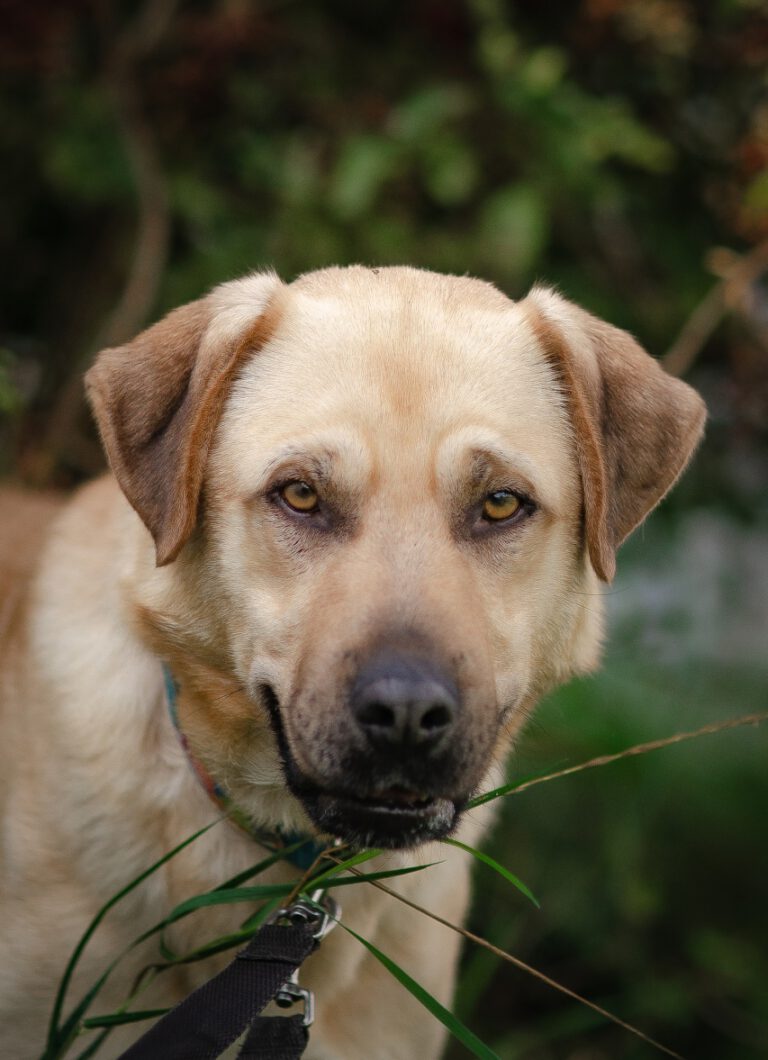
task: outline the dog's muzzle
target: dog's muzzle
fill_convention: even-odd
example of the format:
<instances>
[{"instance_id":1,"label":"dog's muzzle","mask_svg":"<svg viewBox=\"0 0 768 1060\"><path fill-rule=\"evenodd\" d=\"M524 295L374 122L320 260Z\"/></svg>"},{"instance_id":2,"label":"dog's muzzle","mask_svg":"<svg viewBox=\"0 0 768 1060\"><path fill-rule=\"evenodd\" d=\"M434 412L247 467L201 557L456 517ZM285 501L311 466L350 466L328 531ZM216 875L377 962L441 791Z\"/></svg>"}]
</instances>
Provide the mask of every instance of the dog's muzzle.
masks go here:
<instances>
[{"instance_id":1,"label":"dog's muzzle","mask_svg":"<svg viewBox=\"0 0 768 1060\"><path fill-rule=\"evenodd\" d=\"M463 751L464 718L460 693L453 679L433 660L405 651L380 651L368 657L350 682L344 708L318 737L303 743L303 757L310 756L313 763L312 777L298 768L277 707L272 712L288 784L319 830L359 847L407 848L446 835L455 828L459 814L469 797Z\"/></svg>"}]
</instances>

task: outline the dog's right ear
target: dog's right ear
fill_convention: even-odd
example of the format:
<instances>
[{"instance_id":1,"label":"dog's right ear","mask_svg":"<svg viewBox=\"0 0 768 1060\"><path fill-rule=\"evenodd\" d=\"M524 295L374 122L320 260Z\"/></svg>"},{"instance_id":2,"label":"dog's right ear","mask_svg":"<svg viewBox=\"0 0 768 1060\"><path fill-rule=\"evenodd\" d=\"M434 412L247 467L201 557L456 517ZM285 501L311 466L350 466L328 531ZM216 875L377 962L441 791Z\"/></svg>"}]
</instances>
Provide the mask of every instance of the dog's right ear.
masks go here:
<instances>
[{"instance_id":1,"label":"dog's right ear","mask_svg":"<svg viewBox=\"0 0 768 1060\"><path fill-rule=\"evenodd\" d=\"M275 274L259 274L221 286L201 300L176 309L125 346L104 350L86 376L86 389L112 470L123 492L153 536L158 567L174 560L195 527L206 460L227 393L240 364L269 338L277 322L276 292L283 286Z\"/></svg>"}]
</instances>

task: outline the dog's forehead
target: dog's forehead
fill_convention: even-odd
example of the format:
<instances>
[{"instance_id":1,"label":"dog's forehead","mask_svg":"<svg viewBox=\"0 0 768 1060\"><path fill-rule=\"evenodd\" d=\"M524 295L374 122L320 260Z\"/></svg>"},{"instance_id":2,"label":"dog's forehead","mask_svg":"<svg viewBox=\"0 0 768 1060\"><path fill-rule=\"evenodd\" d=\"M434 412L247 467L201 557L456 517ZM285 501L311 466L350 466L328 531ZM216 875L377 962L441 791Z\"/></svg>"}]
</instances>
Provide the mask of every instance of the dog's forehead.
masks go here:
<instances>
[{"instance_id":1,"label":"dog's forehead","mask_svg":"<svg viewBox=\"0 0 768 1060\"><path fill-rule=\"evenodd\" d=\"M275 329L269 341L247 362L234 385L219 426L216 453L237 451L243 476L252 477L258 465L285 443L339 430L348 438L355 431L370 446L392 453L393 445L435 449L436 441L454 435L471 444L473 426L481 438L494 435L516 452L536 451L557 475L565 465L563 437L570 429L556 374L546 359L524 309L484 282L405 269L371 270L356 268L313 273L282 290Z\"/></svg>"}]
</instances>

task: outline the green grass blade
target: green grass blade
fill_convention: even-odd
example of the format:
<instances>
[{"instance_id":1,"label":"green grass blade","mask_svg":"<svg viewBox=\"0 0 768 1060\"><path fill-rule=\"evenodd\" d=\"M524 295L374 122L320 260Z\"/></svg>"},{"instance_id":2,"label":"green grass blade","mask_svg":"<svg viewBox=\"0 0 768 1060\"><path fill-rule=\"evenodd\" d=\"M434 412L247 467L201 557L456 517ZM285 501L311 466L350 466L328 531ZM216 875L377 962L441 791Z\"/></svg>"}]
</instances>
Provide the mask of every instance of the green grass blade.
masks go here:
<instances>
[{"instance_id":1,"label":"green grass blade","mask_svg":"<svg viewBox=\"0 0 768 1060\"><path fill-rule=\"evenodd\" d=\"M246 918L240 926L241 930L256 929L262 925L268 918L281 904L280 899L276 898L266 902L257 910Z\"/></svg>"},{"instance_id":2,"label":"green grass blade","mask_svg":"<svg viewBox=\"0 0 768 1060\"><path fill-rule=\"evenodd\" d=\"M236 888L242 883L265 871L280 861L284 860L303 845L304 841L301 841L278 851L242 872L224 881L209 893L215 893ZM171 951L162 933L159 942L159 948L162 958L170 965L180 963L187 963L190 959L195 960L202 959L203 953L200 957L181 956ZM230 945L236 945L238 940L247 940L251 935L246 931L242 931L229 936L225 936L214 942L223 941L226 937L234 940ZM267 902L264 908L269 912L279 903ZM211 954L221 952L230 946L223 946L218 949L212 950ZM244 930L253 918L249 918L242 926ZM256 925L263 923L262 919L256 919ZM158 929L163 932L165 924ZM206 950L211 943L201 948ZM254 915L258 918L261 910Z\"/></svg>"},{"instance_id":3,"label":"green grass blade","mask_svg":"<svg viewBox=\"0 0 768 1060\"><path fill-rule=\"evenodd\" d=\"M173 960L167 963L173 966L195 962L234 948L250 940L260 928L254 927L235 932L215 939L182 955L176 955Z\"/></svg>"},{"instance_id":4,"label":"green grass blade","mask_svg":"<svg viewBox=\"0 0 768 1060\"><path fill-rule=\"evenodd\" d=\"M183 955L170 954L165 958L169 964L190 963L225 951L251 939L261 925L279 905L279 898L283 896L283 886L287 890L291 885L279 885L282 893L265 904L257 913L247 919L239 931L217 938ZM306 886L306 890L313 891L321 878L326 887L347 885L412 873L439 863L431 863L426 865L389 870L347 878L337 879L330 875L331 870L309 881ZM367 860L376 855L377 852L366 852L367 856L357 855L346 860L335 867L339 871Z\"/></svg>"},{"instance_id":5,"label":"green grass blade","mask_svg":"<svg viewBox=\"0 0 768 1060\"><path fill-rule=\"evenodd\" d=\"M344 886L358 884L405 875L424 870L444 862L440 861L419 865L389 870L384 870L376 872L332 879L326 882L324 886L328 889Z\"/></svg>"},{"instance_id":6,"label":"green grass blade","mask_svg":"<svg viewBox=\"0 0 768 1060\"><path fill-rule=\"evenodd\" d=\"M158 1009L129 1012L118 1012L89 1018L82 1020L82 1027L88 1029L112 1027L160 1017L170 1012L169 1008Z\"/></svg>"},{"instance_id":7,"label":"green grass blade","mask_svg":"<svg viewBox=\"0 0 768 1060\"><path fill-rule=\"evenodd\" d=\"M224 881L213 890L222 890L237 887L265 871L273 865L287 858L307 842L301 841L277 851L265 859L248 869Z\"/></svg>"},{"instance_id":8,"label":"green grass blade","mask_svg":"<svg viewBox=\"0 0 768 1060\"><path fill-rule=\"evenodd\" d=\"M279 899L292 890L291 885L276 885L280 892L269 902L245 921L241 930L215 939L183 955L169 953L165 958L169 966L194 962L225 951L250 940L264 921L279 906ZM413 873L440 863L436 862L425 865L388 870L346 878L336 878L326 872L307 883L306 890L310 891L314 889L322 877L325 888L344 886ZM368 856L357 855L336 866L339 871L371 859L377 852L367 852ZM185 905L197 903L197 899L190 899ZM184 909L181 915L185 915L192 909ZM214 891L208 895L217 895L223 893ZM236 894L232 901L240 900Z\"/></svg>"},{"instance_id":9,"label":"green grass blade","mask_svg":"<svg viewBox=\"0 0 768 1060\"><path fill-rule=\"evenodd\" d=\"M59 1032L59 1025L66 993L77 965L88 942L108 912L121 900L150 876L160 869L163 865L224 818L220 817L210 824L199 830L179 844L129 883L105 903L97 913L78 942L68 962L58 988L49 1022L46 1055L56 1043Z\"/></svg>"},{"instance_id":10,"label":"green grass blade","mask_svg":"<svg viewBox=\"0 0 768 1060\"><path fill-rule=\"evenodd\" d=\"M346 859L338 862L331 867L323 871L309 880L304 889L305 890L310 890L319 886L327 879L334 877L349 867L355 867L360 864L370 860L383 852L375 848L370 850L360 851Z\"/></svg>"},{"instance_id":11,"label":"green grass blade","mask_svg":"<svg viewBox=\"0 0 768 1060\"><path fill-rule=\"evenodd\" d=\"M135 942L124 950L113 960L72 1011L65 1021L58 1029L53 1043L47 1046L41 1060L59 1060L65 1053L78 1034L82 1017L117 965L130 950L139 943Z\"/></svg>"},{"instance_id":12,"label":"green grass blade","mask_svg":"<svg viewBox=\"0 0 768 1060\"><path fill-rule=\"evenodd\" d=\"M88 1047L77 1056L76 1060L90 1060L98 1051L111 1032L111 1028L106 1028L92 1040Z\"/></svg>"},{"instance_id":13,"label":"green grass blade","mask_svg":"<svg viewBox=\"0 0 768 1060\"><path fill-rule=\"evenodd\" d=\"M174 922L201 908L212 906L264 899L279 899L289 895L295 885L294 881L289 883L248 887L242 887L211 891L187 900L174 908L168 916L134 940L129 947L115 958L71 1013L59 1031L57 1038L45 1054L46 1060L60 1056L76 1035L83 1016L113 970L128 951ZM325 884L328 888L366 882L373 880L408 874L432 866L424 865L360 875L348 878L328 878ZM207 945L214 948L219 942L227 942L226 948L236 945L241 939L234 938L231 942L222 938ZM186 963L185 959L181 958L168 964ZM255 932L251 930L241 941L246 941ZM360 861L369 859L360 857Z\"/></svg>"},{"instance_id":14,"label":"green grass blade","mask_svg":"<svg viewBox=\"0 0 768 1060\"><path fill-rule=\"evenodd\" d=\"M497 1054L488 1047L470 1030L423 987L413 979L398 965L369 942L346 925L339 921L340 926L359 941L420 1003L448 1029L450 1033L468 1049L478 1060L500 1060Z\"/></svg>"},{"instance_id":15,"label":"green grass blade","mask_svg":"<svg viewBox=\"0 0 768 1060\"><path fill-rule=\"evenodd\" d=\"M73 953L58 991L54 1013L57 1024L51 1024L51 1033L42 1060L52 1060L61 1055L75 1037L81 1019L117 964L132 949L177 920L205 905L225 904L237 901L253 901L265 898L282 897L289 894L296 881L291 883L247 888L226 888L227 881L214 890L180 904L164 919L143 933L115 958L70 1014L62 1026L58 1026L65 993L75 967L88 941L108 911L122 898L198 837L225 818L219 818L185 840L111 898L95 917ZM250 875L254 875L288 856L293 848L287 847L245 871ZM239 892L237 897L232 896L233 889ZM242 873L233 879L242 877Z\"/></svg>"},{"instance_id":16,"label":"green grass blade","mask_svg":"<svg viewBox=\"0 0 768 1060\"><path fill-rule=\"evenodd\" d=\"M293 847L279 851L210 891L179 903L165 918L143 933L125 950L115 958L72 1011L61 1027L59 1023L65 992L83 949L105 915L116 903L182 849L206 831L217 821L196 833L166 855L115 895L97 914L74 952L67 969L66 981L60 985L61 1000L57 998L56 1021L44 1058L50 1060L61 1055L74 1039L80 1027L90 1026L83 1016L113 970L126 953L166 927L201 908L241 902L266 901L265 906L245 921L242 931L210 941L191 953L180 956L168 950L165 955L168 966L194 961L234 947L250 939L264 920L295 887L297 880L286 883L246 887L236 886L291 854ZM373 881L412 873L429 867L433 864L388 870L351 877L337 878L344 870L366 862L379 854L378 850L361 851L326 870L307 883L307 891L319 885L329 888Z\"/></svg>"},{"instance_id":17,"label":"green grass blade","mask_svg":"<svg viewBox=\"0 0 768 1060\"><path fill-rule=\"evenodd\" d=\"M212 940L183 955L174 955L172 965L191 963L233 948L251 939L266 920L281 905L279 897L265 903L259 910L244 921L239 931Z\"/></svg>"},{"instance_id":18,"label":"green grass blade","mask_svg":"<svg viewBox=\"0 0 768 1060\"><path fill-rule=\"evenodd\" d=\"M161 933L158 943L158 950L162 958L166 963L171 964L175 963L178 959L179 955L174 952L169 946L166 941L163 934Z\"/></svg>"},{"instance_id":19,"label":"green grass blade","mask_svg":"<svg viewBox=\"0 0 768 1060\"><path fill-rule=\"evenodd\" d=\"M252 900L262 897L284 896L290 892L292 884L245 888L237 888L237 898L226 892L210 892L187 901L174 909L170 915L140 935L108 965L106 969L73 1010L59 1029L53 1043L47 1047L42 1060L55 1060L63 1054L77 1034L82 1018L90 1005L114 969L127 953L153 935L161 931L169 924L205 905L226 904L231 902Z\"/></svg>"},{"instance_id":20,"label":"green grass blade","mask_svg":"<svg viewBox=\"0 0 768 1060\"><path fill-rule=\"evenodd\" d=\"M152 934L201 908L281 897L289 895L298 881L293 881L283 884L270 884L248 887L239 887L213 890L186 900L175 907L165 919L148 932ZM141 940L149 936L145 934Z\"/></svg>"},{"instance_id":21,"label":"green grass blade","mask_svg":"<svg viewBox=\"0 0 768 1060\"><path fill-rule=\"evenodd\" d=\"M520 780L502 786L475 797L467 803L467 809L473 809L496 799L515 792L519 788L532 782L544 774L535 774L530 776L525 777Z\"/></svg>"},{"instance_id":22,"label":"green grass blade","mask_svg":"<svg viewBox=\"0 0 768 1060\"><path fill-rule=\"evenodd\" d=\"M532 902L539 909L540 903L526 885L516 876L488 855L483 852L452 838L444 838L441 842L458 848L472 855L478 860L495 871L514 886Z\"/></svg>"}]
</instances>

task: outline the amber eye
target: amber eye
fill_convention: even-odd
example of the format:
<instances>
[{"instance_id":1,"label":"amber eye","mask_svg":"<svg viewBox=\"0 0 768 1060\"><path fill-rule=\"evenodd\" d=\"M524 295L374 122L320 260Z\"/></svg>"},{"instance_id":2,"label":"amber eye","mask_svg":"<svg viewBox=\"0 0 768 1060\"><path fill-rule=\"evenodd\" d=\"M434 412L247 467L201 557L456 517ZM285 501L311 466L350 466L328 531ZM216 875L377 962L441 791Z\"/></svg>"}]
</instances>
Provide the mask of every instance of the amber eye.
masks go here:
<instances>
[{"instance_id":1,"label":"amber eye","mask_svg":"<svg viewBox=\"0 0 768 1060\"><path fill-rule=\"evenodd\" d=\"M482 511L485 518L492 521L499 521L508 519L516 513L521 507L521 502L518 496L507 490L499 490L488 494L484 501Z\"/></svg>"},{"instance_id":2,"label":"amber eye","mask_svg":"<svg viewBox=\"0 0 768 1060\"><path fill-rule=\"evenodd\" d=\"M319 504L319 498L315 490L307 483L303 481L293 481L280 488L279 494L283 501L293 510L302 513L310 513L316 510Z\"/></svg>"}]
</instances>

